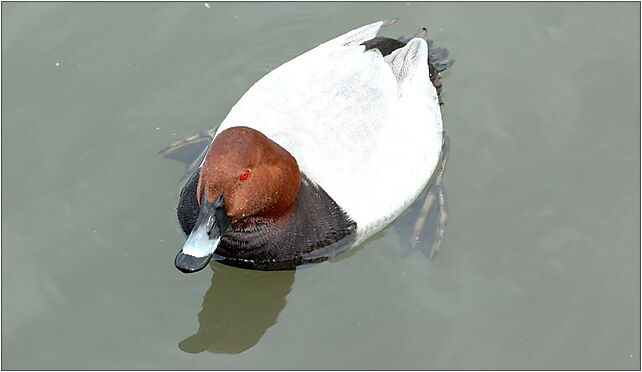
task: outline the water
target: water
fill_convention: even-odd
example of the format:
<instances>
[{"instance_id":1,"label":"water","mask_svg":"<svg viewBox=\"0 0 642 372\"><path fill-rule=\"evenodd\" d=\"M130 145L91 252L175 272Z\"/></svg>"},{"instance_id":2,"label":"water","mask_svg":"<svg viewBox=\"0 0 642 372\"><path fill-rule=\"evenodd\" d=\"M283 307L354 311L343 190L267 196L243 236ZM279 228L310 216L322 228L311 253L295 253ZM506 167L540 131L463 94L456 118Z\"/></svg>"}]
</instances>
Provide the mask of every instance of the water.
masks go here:
<instances>
[{"instance_id":1,"label":"water","mask_svg":"<svg viewBox=\"0 0 642 372\"><path fill-rule=\"evenodd\" d=\"M640 369L640 160L640 5L635 3L474 3L216 3L152 4L130 3L2 3L2 369L139 369L292 369L349 368ZM269 273L249 272L219 265L195 275L184 276L173 267L173 259L184 240L174 216L182 165L159 157L158 151L172 142L213 127L252 83L281 63L340 33L379 18L399 17L401 21L382 31L387 36L406 34L425 24L438 44L448 47L457 64L444 78L444 121L452 143L445 179L449 208L448 232L436 261L427 260L421 252L404 252L394 229L387 229L344 258L294 272Z\"/></svg>"}]
</instances>

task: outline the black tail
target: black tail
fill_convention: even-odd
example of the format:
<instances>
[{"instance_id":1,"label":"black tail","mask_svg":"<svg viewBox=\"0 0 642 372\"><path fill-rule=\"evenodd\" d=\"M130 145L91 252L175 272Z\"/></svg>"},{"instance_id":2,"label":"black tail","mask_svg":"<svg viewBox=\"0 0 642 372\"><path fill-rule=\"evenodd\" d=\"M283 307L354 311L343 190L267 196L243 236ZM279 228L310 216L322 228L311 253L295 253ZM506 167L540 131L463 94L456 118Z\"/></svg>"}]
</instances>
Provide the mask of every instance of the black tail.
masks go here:
<instances>
[{"instance_id":1,"label":"black tail","mask_svg":"<svg viewBox=\"0 0 642 372\"><path fill-rule=\"evenodd\" d=\"M427 38L427 29L423 27L413 35L401 37L397 39L382 37L376 37L363 43L367 50L376 48L385 56L393 52L393 51L406 45L407 42L413 38L422 38L427 41L428 49L428 63L431 82L436 89L438 95L440 95L442 88L441 72L451 67L456 62L452 59L448 59L449 53L446 48L434 46L434 41Z\"/></svg>"}]
</instances>

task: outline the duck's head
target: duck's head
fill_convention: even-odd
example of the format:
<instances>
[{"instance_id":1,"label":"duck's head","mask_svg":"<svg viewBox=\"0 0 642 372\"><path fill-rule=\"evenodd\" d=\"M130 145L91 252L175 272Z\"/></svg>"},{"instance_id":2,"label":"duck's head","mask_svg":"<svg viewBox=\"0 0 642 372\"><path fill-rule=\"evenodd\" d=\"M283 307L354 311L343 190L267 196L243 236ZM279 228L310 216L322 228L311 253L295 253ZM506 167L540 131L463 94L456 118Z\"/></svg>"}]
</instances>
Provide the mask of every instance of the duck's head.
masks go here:
<instances>
[{"instance_id":1,"label":"duck's head","mask_svg":"<svg viewBox=\"0 0 642 372\"><path fill-rule=\"evenodd\" d=\"M199 271L207 265L220 242L221 237L229 230L232 224L256 218L273 219L277 220L288 215L293 208L300 185L300 172L296 161L290 153L258 131L247 127L239 126L229 128L219 133L211 143L201 168L196 193L196 197L200 209L198 218L183 248L176 257L175 264L178 269L184 272L192 272Z\"/></svg>"}]
</instances>

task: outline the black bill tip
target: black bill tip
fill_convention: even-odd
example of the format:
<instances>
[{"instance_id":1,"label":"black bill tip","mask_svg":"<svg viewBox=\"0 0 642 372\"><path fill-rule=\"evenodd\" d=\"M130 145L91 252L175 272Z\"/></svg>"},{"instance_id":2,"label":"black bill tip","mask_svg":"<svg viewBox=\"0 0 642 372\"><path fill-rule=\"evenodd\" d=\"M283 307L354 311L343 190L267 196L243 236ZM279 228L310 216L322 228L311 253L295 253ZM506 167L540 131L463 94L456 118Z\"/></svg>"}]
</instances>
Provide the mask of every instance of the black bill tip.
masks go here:
<instances>
[{"instance_id":1,"label":"black bill tip","mask_svg":"<svg viewBox=\"0 0 642 372\"><path fill-rule=\"evenodd\" d=\"M211 254L203 257L197 257L183 253L184 252L179 252L175 259L175 265L177 269L184 273L191 273L196 272L201 270L207 266L212 256Z\"/></svg>"}]
</instances>

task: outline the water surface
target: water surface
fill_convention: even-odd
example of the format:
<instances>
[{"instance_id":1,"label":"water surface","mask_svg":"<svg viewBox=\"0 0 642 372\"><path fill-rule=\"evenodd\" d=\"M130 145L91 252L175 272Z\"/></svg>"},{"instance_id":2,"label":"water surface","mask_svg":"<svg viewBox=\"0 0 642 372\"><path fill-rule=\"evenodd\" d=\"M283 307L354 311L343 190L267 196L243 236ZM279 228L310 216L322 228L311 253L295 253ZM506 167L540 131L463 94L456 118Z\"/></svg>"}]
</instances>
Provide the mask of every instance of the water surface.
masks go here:
<instances>
[{"instance_id":1,"label":"water surface","mask_svg":"<svg viewBox=\"0 0 642 372\"><path fill-rule=\"evenodd\" d=\"M208 3L2 3L2 368L7 369L307 369L471 369L640 369L640 141L640 5L635 3ZM457 63L444 77L444 122L452 143L445 178L449 208L447 237L436 260L428 261L422 252L405 250L395 229L386 229L346 257L294 272L260 273L215 265L195 275L183 275L173 267L173 259L184 240L174 215L183 165L161 158L157 152L170 143L215 126L250 85L276 66L332 37L373 20L400 17L382 34L396 37L426 25L436 43L448 47Z\"/></svg>"}]
</instances>

